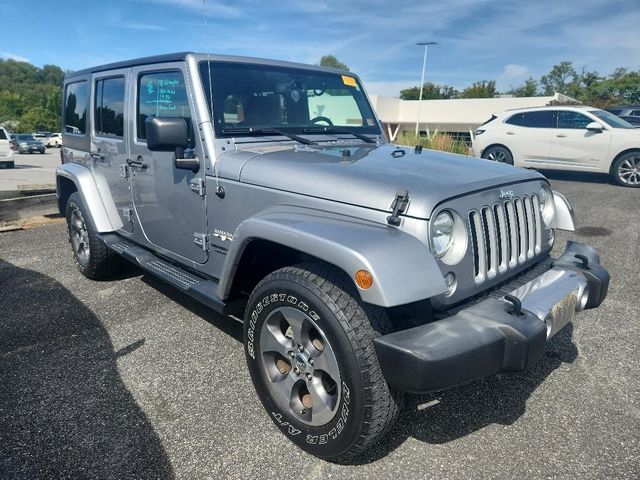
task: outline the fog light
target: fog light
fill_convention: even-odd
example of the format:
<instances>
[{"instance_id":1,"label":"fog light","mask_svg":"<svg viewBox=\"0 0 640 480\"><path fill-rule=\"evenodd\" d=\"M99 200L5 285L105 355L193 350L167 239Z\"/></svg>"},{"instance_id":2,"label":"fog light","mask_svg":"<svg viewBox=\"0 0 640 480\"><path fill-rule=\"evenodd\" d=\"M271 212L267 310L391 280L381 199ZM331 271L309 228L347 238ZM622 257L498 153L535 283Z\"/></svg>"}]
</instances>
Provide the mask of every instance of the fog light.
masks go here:
<instances>
[{"instance_id":1,"label":"fog light","mask_svg":"<svg viewBox=\"0 0 640 480\"><path fill-rule=\"evenodd\" d=\"M457 282L455 274L451 272L449 272L444 276L444 280L447 288L447 292L445 294L446 298L452 296L455 291L457 286Z\"/></svg>"},{"instance_id":2,"label":"fog light","mask_svg":"<svg viewBox=\"0 0 640 480\"><path fill-rule=\"evenodd\" d=\"M370 272L363 270L359 270L355 275L355 281L359 288L366 290L370 288L373 284L373 278Z\"/></svg>"}]
</instances>

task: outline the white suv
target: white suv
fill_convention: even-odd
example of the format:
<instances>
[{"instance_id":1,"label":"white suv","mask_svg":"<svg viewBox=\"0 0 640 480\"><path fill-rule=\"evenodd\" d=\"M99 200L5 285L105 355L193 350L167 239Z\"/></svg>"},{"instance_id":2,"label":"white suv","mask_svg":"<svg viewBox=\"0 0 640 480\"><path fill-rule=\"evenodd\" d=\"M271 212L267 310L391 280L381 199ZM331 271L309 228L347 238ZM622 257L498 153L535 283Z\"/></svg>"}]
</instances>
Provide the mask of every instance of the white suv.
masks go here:
<instances>
[{"instance_id":1,"label":"white suv","mask_svg":"<svg viewBox=\"0 0 640 480\"><path fill-rule=\"evenodd\" d=\"M640 130L611 113L588 106L571 107L567 106L555 106L512 110L495 115L476 130L473 146L473 155L483 158L516 165L522 167L610 173L619 185L640 188Z\"/></svg>"},{"instance_id":2,"label":"white suv","mask_svg":"<svg viewBox=\"0 0 640 480\"><path fill-rule=\"evenodd\" d=\"M13 153L11 147L11 141L10 136L6 130L2 127L0 127L0 165L4 165L6 169L7 168L14 168L14 164Z\"/></svg>"}]
</instances>

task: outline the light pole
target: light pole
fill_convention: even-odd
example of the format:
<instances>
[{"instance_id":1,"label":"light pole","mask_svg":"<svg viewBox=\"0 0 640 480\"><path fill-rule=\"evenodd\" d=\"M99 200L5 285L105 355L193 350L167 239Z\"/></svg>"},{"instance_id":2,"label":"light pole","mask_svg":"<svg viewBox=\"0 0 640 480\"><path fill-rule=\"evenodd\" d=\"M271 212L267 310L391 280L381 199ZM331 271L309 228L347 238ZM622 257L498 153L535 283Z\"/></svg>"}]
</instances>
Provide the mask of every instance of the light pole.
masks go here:
<instances>
[{"instance_id":1,"label":"light pole","mask_svg":"<svg viewBox=\"0 0 640 480\"><path fill-rule=\"evenodd\" d=\"M418 110L416 122L415 133L416 138L418 138L419 132L419 128L421 108L421 104L423 92L426 65L428 46L433 45L438 45L438 42L419 42L415 45L424 46L424 53L422 69L422 74L420 86L420 92L419 97Z\"/></svg>"}]
</instances>

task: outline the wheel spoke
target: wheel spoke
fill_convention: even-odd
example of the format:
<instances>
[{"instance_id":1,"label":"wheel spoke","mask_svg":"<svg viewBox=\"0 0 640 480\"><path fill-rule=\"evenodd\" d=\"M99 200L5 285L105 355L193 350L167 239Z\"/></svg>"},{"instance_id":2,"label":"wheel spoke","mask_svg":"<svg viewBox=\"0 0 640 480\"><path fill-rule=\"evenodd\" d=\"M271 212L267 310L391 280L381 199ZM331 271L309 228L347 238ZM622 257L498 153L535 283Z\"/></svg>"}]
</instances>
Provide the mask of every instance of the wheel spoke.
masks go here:
<instances>
[{"instance_id":1,"label":"wheel spoke","mask_svg":"<svg viewBox=\"0 0 640 480\"><path fill-rule=\"evenodd\" d=\"M305 325L306 321L306 315L298 310L290 307L286 307L281 311L287 323L291 326L293 341L299 344L304 344L307 339L308 341L308 330Z\"/></svg>"},{"instance_id":2,"label":"wheel spoke","mask_svg":"<svg viewBox=\"0 0 640 480\"><path fill-rule=\"evenodd\" d=\"M319 376L315 376L312 382L309 382L307 386L313 402L311 409L312 420L314 423L323 424L329 421L334 415L334 410L337 398L337 395L330 395L325 389Z\"/></svg>"},{"instance_id":3,"label":"wheel spoke","mask_svg":"<svg viewBox=\"0 0 640 480\"><path fill-rule=\"evenodd\" d=\"M293 349L293 345L291 341L284 336L277 326L268 323L266 327L262 331L260 342L260 346L263 352L274 352L278 353L288 359L288 352Z\"/></svg>"},{"instance_id":4,"label":"wheel spoke","mask_svg":"<svg viewBox=\"0 0 640 480\"><path fill-rule=\"evenodd\" d=\"M287 403L290 403L293 397L293 389L296 382L299 381L299 378L295 377L291 370L291 372L280 379L272 380L272 386L280 396L287 399Z\"/></svg>"},{"instance_id":5,"label":"wheel spoke","mask_svg":"<svg viewBox=\"0 0 640 480\"><path fill-rule=\"evenodd\" d=\"M337 361L334 354L328 347L317 356L313 356L314 364L314 370L320 370L324 372L336 383L340 381L340 376Z\"/></svg>"}]
</instances>

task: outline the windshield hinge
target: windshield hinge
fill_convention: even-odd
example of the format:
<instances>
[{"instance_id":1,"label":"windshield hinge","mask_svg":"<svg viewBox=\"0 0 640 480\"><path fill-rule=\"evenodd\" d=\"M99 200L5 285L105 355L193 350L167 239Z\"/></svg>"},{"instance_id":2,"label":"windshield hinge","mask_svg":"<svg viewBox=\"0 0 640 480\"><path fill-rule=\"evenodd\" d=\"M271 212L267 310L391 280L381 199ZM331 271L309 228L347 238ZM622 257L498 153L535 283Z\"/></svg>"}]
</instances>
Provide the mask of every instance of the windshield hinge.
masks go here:
<instances>
[{"instance_id":1,"label":"windshield hinge","mask_svg":"<svg viewBox=\"0 0 640 480\"><path fill-rule=\"evenodd\" d=\"M194 192L203 197L206 193L206 188L204 180L202 177L194 177L189 183L189 188Z\"/></svg>"},{"instance_id":2,"label":"windshield hinge","mask_svg":"<svg viewBox=\"0 0 640 480\"><path fill-rule=\"evenodd\" d=\"M209 249L209 238L208 234L204 233L194 232L193 236L193 240L195 244L199 246L206 253Z\"/></svg>"},{"instance_id":3,"label":"windshield hinge","mask_svg":"<svg viewBox=\"0 0 640 480\"><path fill-rule=\"evenodd\" d=\"M409 194L408 190L404 189L400 189L396 194L396 196L391 205L392 214L387 217L387 222L391 225L396 226L400 226L400 220L399 216L405 212L409 202Z\"/></svg>"}]
</instances>

